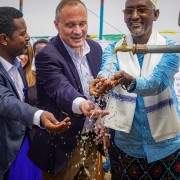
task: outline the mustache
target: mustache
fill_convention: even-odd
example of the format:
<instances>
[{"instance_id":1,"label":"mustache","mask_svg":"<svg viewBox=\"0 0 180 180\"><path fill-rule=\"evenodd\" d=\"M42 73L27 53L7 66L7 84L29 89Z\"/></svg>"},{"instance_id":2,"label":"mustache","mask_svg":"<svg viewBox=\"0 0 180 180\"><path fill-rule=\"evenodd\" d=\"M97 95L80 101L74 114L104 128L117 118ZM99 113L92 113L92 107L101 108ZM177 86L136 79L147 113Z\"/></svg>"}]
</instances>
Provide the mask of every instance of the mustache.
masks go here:
<instances>
[{"instance_id":1,"label":"mustache","mask_svg":"<svg viewBox=\"0 0 180 180\"><path fill-rule=\"evenodd\" d=\"M140 20L131 20L130 23L142 23L142 21Z\"/></svg>"}]
</instances>

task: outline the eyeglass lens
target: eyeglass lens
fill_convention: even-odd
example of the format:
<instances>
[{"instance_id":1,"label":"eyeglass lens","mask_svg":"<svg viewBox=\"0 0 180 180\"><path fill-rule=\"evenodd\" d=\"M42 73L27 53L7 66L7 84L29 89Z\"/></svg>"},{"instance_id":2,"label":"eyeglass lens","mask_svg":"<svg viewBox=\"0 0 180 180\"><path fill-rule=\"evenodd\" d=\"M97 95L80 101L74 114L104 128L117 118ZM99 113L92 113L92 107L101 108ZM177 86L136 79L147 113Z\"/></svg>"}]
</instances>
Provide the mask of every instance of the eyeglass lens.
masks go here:
<instances>
[{"instance_id":1,"label":"eyeglass lens","mask_svg":"<svg viewBox=\"0 0 180 180\"><path fill-rule=\"evenodd\" d=\"M142 7L138 8L127 8L123 10L124 14L127 15L131 15L135 12L133 11L137 11L137 12L139 15L148 14L150 9L145 7Z\"/></svg>"}]
</instances>

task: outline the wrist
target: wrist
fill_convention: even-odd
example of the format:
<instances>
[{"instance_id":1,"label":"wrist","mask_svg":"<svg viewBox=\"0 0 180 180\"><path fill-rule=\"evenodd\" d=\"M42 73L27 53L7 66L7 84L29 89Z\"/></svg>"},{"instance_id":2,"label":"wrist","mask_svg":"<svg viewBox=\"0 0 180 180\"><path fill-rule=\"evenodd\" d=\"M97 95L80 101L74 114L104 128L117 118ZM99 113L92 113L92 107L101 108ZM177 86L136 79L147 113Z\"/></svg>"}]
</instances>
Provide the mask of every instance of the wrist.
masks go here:
<instances>
[{"instance_id":1,"label":"wrist","mask_svg":"<svg viewBox=\"0 0 180 180\"><path fill-rule=\"evenodd\" d=\"M121 85L121 86L123 89L129 91L127 92L132 92L136 87L136 79L134 78L128 83L130 84L125 85Z\"/></svg>"},{"instance_id":2,"label":"wrist","mask_svg":"<svg viewBox=\"0 0 180 180\"><path fill-rule=\"evenodd\" d=\"M86 102L85 100L81 102L80 102L79 106L79 110L83 113L83 109L84 109L86 105L85 106Z\"/></svg>"},{"instance_id":3,"label":"wrist","mask_svg":"<svg viewBox=\"0 0 180 180\"><path fill-rule=\"evenodd\" d=\"M123 73L122 77L121 84L125 86L129 86L133 80L134 79L133 76L129 75L129 74L122 70L122 75Z\"/></svg>"},{"instance_id":4,"label":"wrist","mask_svg":"<svg viewBox=\"0 0 180 180\"><path fill-rule=\"evenodd\" d=\"M135 89L136 85L136 79L134 77L128 86L126 86L126 90L129 92L133 91Z\"/></svg>"}]
</instances>

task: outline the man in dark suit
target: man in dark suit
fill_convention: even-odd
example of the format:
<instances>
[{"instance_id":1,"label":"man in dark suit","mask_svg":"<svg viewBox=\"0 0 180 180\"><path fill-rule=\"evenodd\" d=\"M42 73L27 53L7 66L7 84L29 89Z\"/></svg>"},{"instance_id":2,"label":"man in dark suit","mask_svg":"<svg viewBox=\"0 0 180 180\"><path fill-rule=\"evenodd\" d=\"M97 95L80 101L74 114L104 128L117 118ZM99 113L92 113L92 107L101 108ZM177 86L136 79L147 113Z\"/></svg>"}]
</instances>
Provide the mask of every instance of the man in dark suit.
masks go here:
<instances>
[{"instance_id":1,"label":"man in dark suit","mask_svg":"<svg viewBox=\"0 0 180 180\"><path fill-rule=\"evenodd\" d=\"M18 58L15 57L22 54L26 51L28 46L28 42L30 38L26 30L26 26L25 22L23 18L23 14L16 9L11 7L0 7L0 180L4 180L8 179L8 174L9 168L12 163L15 159L18 154L20 148L27 133L27 129L32 128L33 124L40 126L41 128L45 128L51 133L60 133L69 128L70 123L69 118L64 120L63 122L59 122L51 113L40 110L27 104L27 85L23 71Z\"/></svg>"},{"instance_id":2,"label":"man in dark suit","mask_svg":"<svg viewBox=\"0 0 180 180\"><path fill-rule=\"evenodd\" d=\"M67 131L60 135L51 136L45 131L39 128L36 133L29 151L29 156L33 162L43 170L43 179L56 179L60 180L83 179L95 179L97 160L97 151L94 140L93 134L94 118L96 119L99 115L103 116L109 113L100 109L94 104L94 100L89 96L89 85L100 69L102 50L99 44L92 40L86 39L87 33L87 10L84 4L78 0L62 0L57 7L56 12L56 17L54 22L59 34L51 39L47 45L37 54L35 60L37 76L37 82L38 102L40 107L51 112L59 119L64 118L67 114L71 119L71 126Z\"/></svg>"}]
</instances>

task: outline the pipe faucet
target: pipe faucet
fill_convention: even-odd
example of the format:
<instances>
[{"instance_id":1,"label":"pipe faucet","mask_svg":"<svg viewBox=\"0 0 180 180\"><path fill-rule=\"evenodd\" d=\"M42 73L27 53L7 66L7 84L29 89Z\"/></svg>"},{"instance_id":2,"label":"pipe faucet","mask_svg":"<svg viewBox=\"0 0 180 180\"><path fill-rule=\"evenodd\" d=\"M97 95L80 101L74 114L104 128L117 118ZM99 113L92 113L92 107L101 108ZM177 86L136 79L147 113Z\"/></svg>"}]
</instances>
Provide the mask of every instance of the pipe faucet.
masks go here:
<instances>
[{"instance_id":1,"label":"pipe faucet","mask_svg":"<svg viewBox=\"0 0 180 180\"><path fill-rule=\"evenodd\" d=\"M124 39L121 45L122 46L119 46L115 48L113 53L115 54L119 51L124 52L133 51L133 47L127 45L126 37L124 34L123 39Z\"/></svg>"}]
</instances>

